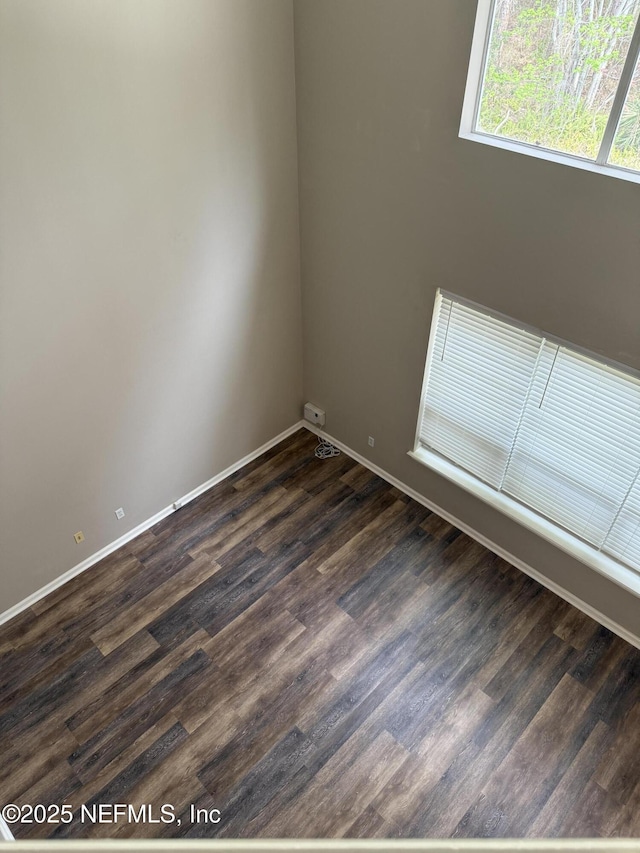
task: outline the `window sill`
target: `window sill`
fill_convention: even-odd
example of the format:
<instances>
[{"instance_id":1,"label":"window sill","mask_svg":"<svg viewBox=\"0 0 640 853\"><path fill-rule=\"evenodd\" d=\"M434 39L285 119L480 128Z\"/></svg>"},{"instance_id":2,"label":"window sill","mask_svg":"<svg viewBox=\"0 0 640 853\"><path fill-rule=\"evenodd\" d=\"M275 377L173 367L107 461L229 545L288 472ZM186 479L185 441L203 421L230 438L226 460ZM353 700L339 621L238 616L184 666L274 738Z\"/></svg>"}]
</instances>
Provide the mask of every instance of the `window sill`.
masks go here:
<instances>
[{"instance_id":1,"label":"window sill","mask_svg":"<svg viewBox=\"0 0 640 853\"><path fill-rule=\"evenodd\" d=\"M438 473L532 531L634 595L640 598L640 575L608 556L598 551L508 496L497 491L442 457L424 448L420 447L408 454L413 459Z\"/></svg>"},{"instance_id":2,"label":"window sill","mask_svg":"<svg viewBox=\"0 0 640 853\"><path fill-rule=\"evenodd\" d=\"M601 165L589 160L575 156L556 152L525 143L510 140L476 131L461 130L459 134L460 138L515 152L594 173L616 178L635 183L640 183L640 173L621 167L609 165Z\"/></svg>"}]
</instances>

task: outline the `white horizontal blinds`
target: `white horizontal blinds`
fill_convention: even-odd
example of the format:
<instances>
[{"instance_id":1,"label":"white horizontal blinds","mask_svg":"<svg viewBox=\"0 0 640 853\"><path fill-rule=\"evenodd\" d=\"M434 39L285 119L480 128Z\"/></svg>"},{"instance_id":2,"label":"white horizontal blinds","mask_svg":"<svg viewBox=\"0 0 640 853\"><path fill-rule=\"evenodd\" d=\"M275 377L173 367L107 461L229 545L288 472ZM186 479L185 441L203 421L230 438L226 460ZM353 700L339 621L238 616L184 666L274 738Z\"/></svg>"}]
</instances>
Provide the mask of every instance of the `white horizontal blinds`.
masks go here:
<instances>
[{"instance_id":1,"label":"white horizontal blinds","mask_svg":"<svg viewBox=\"0 0 640 853\"><path fill-rule=\"evenodd\" d=\"M614 557L640 570L640 477L637 476L604 543L602 550Z\"/></svg>"},{"instance_id":2,"label":"white horizontal blinds","mask_svg":"<svg viewBox=\"0 0 640 853\"><path fill-rule=\"evenodd\" d=\"M480 311L441 295L436 305L436 323L419 434L420 444L438 452L487 483L497 488L501 482L535 366L542 338Z\"/></svg>"},{"instance_id":3,"label":"white horizontal blinds","mask_svg":"<svg viewBox=\"0 0 640 853\"><path fill-rule=\"evenodd\" d=\"M640 383L637 379L595 360L556 344L545 342L503 484L503 491L600 549L633 483L640 460Z\"/></svg>"}]
</instances>

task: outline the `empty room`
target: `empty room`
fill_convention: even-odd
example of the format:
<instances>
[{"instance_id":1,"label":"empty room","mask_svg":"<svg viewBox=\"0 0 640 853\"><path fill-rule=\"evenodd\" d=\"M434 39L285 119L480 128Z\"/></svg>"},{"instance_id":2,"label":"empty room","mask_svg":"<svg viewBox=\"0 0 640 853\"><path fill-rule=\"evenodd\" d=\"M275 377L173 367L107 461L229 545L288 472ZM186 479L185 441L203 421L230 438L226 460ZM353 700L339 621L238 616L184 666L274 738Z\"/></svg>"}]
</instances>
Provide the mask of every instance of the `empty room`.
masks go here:
<instances>
[{"instance_id":1,"label":"empty room","mask_svg":"<svg viewBox=\"0 0 640 853\"><path fill-rule=\"evenodd\" d=\"M0 840L313 840L634 839L640 829L640 0L0 0Z\"/></svg>"}]
</instances>

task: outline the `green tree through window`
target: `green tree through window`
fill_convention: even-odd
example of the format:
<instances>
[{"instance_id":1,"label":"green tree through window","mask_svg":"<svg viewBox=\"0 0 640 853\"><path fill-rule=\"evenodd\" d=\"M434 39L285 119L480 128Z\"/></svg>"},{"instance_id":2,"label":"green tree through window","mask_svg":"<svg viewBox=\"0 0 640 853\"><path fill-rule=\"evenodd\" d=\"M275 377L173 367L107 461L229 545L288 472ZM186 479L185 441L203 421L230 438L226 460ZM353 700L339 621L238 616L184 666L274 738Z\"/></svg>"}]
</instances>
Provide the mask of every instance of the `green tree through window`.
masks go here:
<instances>
[{"instance_id":1,"label":"green tree through window","mask_svg":"<svg viewBox=\"0 0 640 853\"><path fill-rule=\"evenodd\" d=\"M495 0L488 53L477 119L477 129L485 133L592 160L598 157L632 40L640 9L640 0ZM608 159L609 163L640 171L640 70L636 68Z\"/></svg>"}]
</instances>

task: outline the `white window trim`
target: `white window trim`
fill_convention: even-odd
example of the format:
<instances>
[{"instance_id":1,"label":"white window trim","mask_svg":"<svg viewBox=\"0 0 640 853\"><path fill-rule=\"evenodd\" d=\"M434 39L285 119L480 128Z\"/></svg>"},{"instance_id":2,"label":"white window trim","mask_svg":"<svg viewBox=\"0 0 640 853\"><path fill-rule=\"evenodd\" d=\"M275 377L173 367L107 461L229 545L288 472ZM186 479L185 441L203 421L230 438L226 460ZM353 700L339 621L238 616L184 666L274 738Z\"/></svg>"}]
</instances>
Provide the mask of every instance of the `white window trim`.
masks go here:
<instances>
[{"instance_id":1,"label":"white window trim","mask_svg":"<svg viewBox=\"0 0 640 853\"><path fill-rule=\"evenodd\" d=\"M422 447L417 447L407 454L416 461L429 468L501 512L626 590L640 598L640 575L574 536L503 493L498 492L472 475L437 454Z\"/></svg>"},{"instance_id":2,"label":"white window trim","mask_svg":"<svg viewBox=\"0 0 640 853\"><path fill-rule=\"evenodd\" d=\"M420 425L427 392L429 370L436 336L437 312L433 312L413 449L407 452L411 458L447 479L501 512L634 595L640 598L640 574L590 545L503 492L498 491L439 454L424 447L420 442ZM472 301L443 290L437 290L444 296L513 323L512 319L498 312L492 311ZM563 346L570 346L573 351L582 352L593 358L594 354L559 337L546 335L547 339ZM598 355L602 361L640 377L639 372ZM541 331L525 324L518 324L520 328Z\"/></svg>"},{"instance_id":3,"label":"white window trim","mask_svg":"<svg viewBox=\"0 0 640 853\"><path fill-rule=\"evenodd\" d=\"M593 161L574 155L556 152L545 148L492 135L475 129L482 89L483 75L488 52L490 31L495 0L478 0L470 61L464 98L459 137L491 146L579 169L640 184L640 173L623 167ZM637 60L637 56L630 57L640 49L640 17L632 39L624 71L625 79L621 79L619 94L626 97L631 79ZM609 122L607 139L610 147L618 123L619 115L613 123ZM625 104L621 102L619 112Z\"/></svg>"}]
</instances>

